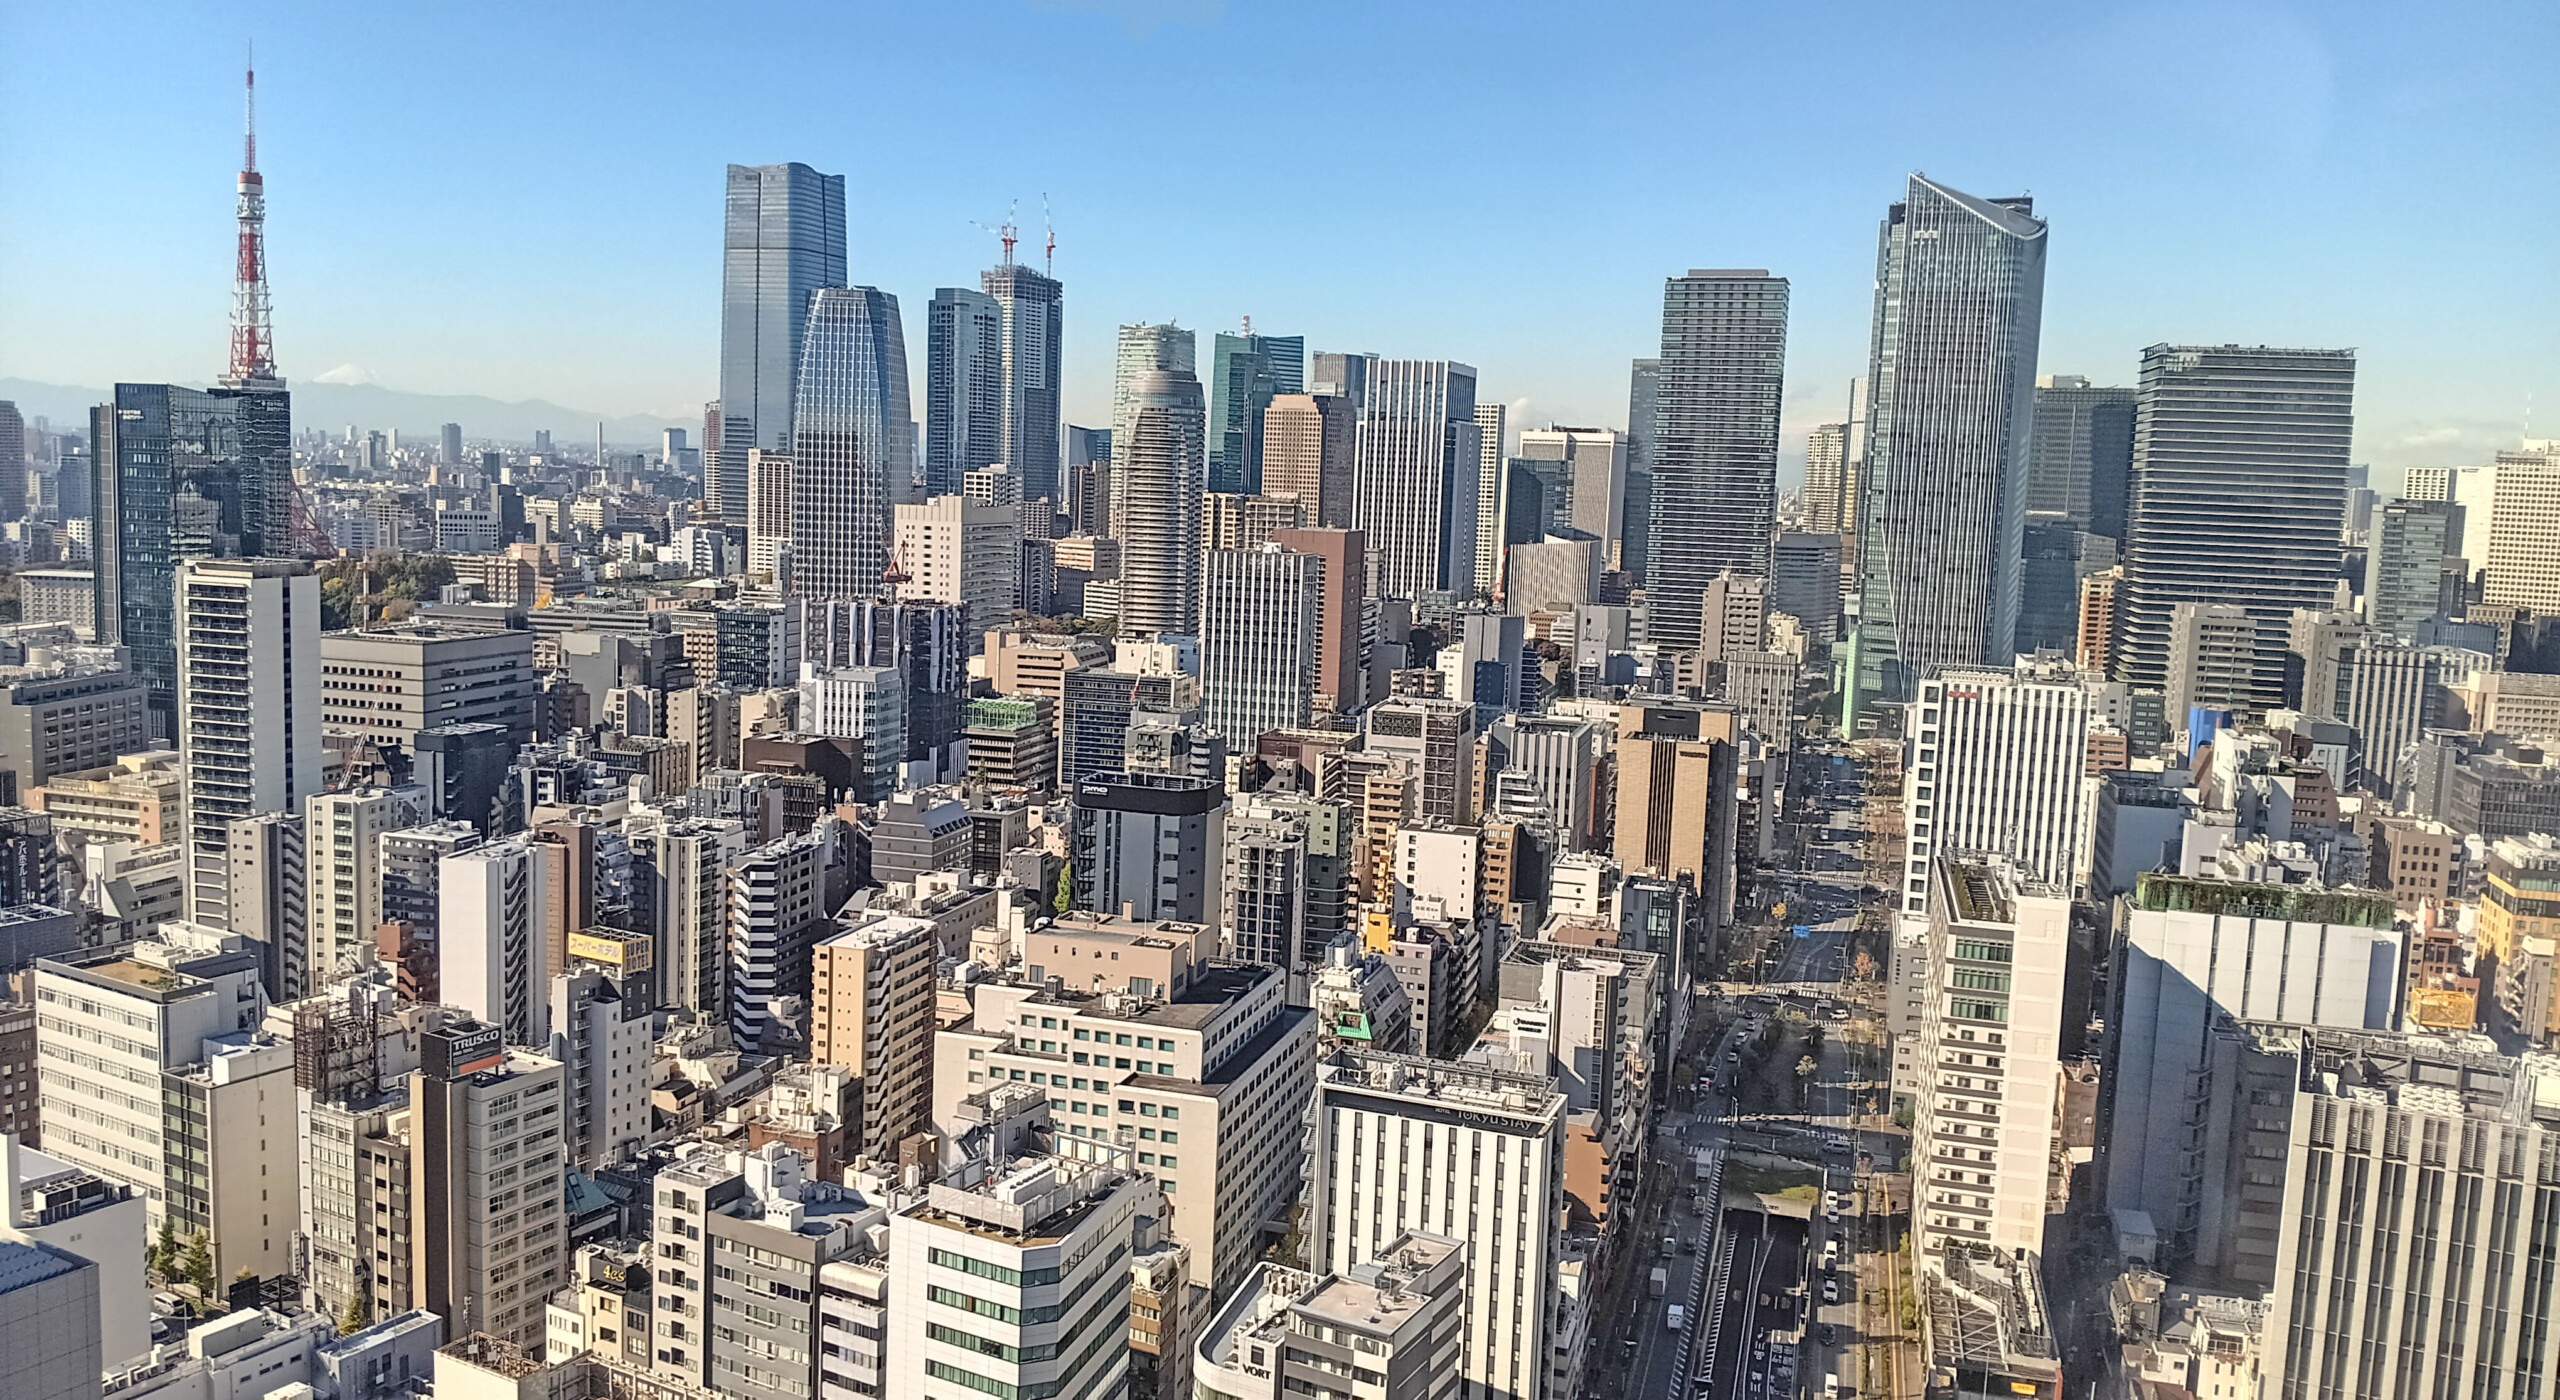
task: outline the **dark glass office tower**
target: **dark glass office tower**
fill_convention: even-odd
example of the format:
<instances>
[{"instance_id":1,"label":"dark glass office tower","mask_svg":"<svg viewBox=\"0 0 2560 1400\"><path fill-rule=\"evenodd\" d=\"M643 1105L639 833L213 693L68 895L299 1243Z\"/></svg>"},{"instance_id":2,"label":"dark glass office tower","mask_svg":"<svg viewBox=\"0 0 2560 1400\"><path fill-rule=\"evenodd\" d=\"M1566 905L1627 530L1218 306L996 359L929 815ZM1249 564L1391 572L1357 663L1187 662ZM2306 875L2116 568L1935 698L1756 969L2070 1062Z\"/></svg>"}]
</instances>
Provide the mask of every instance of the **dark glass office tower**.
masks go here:
<instances>
[{"instance_id":1,"label":"dark glass office tower","mask_svg":"<svg viewBox=\"0 0 2560 1400\"><path fill-rule=\"evenodd\" d=\"M290 398L284 389L192 389L168 384L119 384L114 403L92 409L95 479L92 500L97 637L101 643L129 647L133 670L147 681L154 737L174 742L178 666L174 638L174 569L181 554L223 556L280 553L290 549ZM182 504L192 517L182 538L176 517Z\"/></svg>"},{"instance_id":2,"label":"dark glass office tower","mask_svg":"<svg viewBox=\"0 0 2560 1400\"><path fill-rule=\"evenodd\" d=\"M1024 500L1063 501L1059 486L1061 406L1062 285L1057 279L1009 261L981 274L981 290L996 301L1002 314L1003 460L1021 481Z\"/></svg>"},{"instance_id":3,"label":"dark glass office tower","mask_svg":"<svg viewBox=\"0 0 2560 1400\"><path fill-rule=\"evenodd\" d=\"M1259 493L1263 490L1261 461L1265 413L1274 395L1304 392L1306 360L1304 338L1221 334L1214 336L1209 390L1207 435L1208 491L1223 493Z\"/></svg>"},{"instance_id":4,"label":"dark glass office tower","mask_svg":"<svg viewBox=\"0 0 2560 1400\"><path fill-rule=\"evenodd\" d=\"M847 283L846 212L843 178L797 164L728 167L723 274L720 421L716 459L705 463L705 505L725 523L742 526L747 518L747 454L754 449L789 452L793 442L793 409L809 301L818 289Z\"/></svg>"},{"instance_id":5,"label":"dark glass office tower","mask_svg":"<svg viewBox=\"0 0 2560 1400\"><path fill-rule=\"evenodd\" d=\"M1645 549L1648 635L1658 646L1686 650L1700 645L1700 612L1708 584L1721 573L1767 577L1775 521L1777 444L1783 389L1789 283L1762 270L1697 270L1665 281L1660 363L1651 436L1643 447L1650 472L1650 538Z\"/></svg>"},{"instance_id":6,"label":"dark glass office tower","mask_svg":"<svg viewBox=\"0 0 2560 1400\"><path fill-rule=\"evenodd\" d=\"M2027 510L2061 515L2082 529L2123 543L2132 454L2135 389L2092 385L2081 375L2045 375L2038 378L2029 455Z\"/></svg>"},{"instance_id":7,"label":"dark glass office tower","mask_svg":"<svg viewBox=\"0 0 2560 1400\"><path fill-rule=\"evenodd\" d=\"M1657 359L1639 359L1632 362L1628 424L1629 456L1627 486L1622 519L1622 570L1640 584L1648 571L1651 524L1651 448L1659 391L1661 362Z\"/></svg>"},{"instance_id":8,"label":"dark glass office tower","mask_svg":"<svg viewBox=\"0 0 2560 1400\"><path fill-rule=\"evenodd\" d=\"M928 309L924 481L928 496L960 494L966 472L1004 461L1003 311L992 296L959 288L936 289Z\"/></svg>"},{"instance_id":9,"label":"dark glass office tower","mask_svg":"<svg viewBox=\"0 0 2560 1400\"><path fill-rule=\"evenodd\" d=\"M2249 698L2258 705L2284 704L2288 624L2295 609L2328 609L2341 571L2355 364L2354 351L2155 345L2144 350L2138 388L2132 496L2114 652L2115 678L2150 687L2165 687L2174 667L2172 614L2179 603L2237 606L2255 623L2255 643L2247 664Z\"/></svg>"}]
</instances>

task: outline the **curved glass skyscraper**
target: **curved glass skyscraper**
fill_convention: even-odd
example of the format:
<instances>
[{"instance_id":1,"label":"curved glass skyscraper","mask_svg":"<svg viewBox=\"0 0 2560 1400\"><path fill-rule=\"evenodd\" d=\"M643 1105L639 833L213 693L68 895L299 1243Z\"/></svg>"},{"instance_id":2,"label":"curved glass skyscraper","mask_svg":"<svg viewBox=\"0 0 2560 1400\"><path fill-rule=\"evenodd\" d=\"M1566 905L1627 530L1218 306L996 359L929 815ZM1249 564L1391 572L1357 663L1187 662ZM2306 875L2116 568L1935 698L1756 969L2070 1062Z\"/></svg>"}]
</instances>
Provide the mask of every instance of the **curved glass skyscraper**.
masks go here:
<instances>
[{"instance_id":1,"label":"curved glass skyscraper","mask_svg":"<svg viewBox=\"0 0 2560 1400\"><path fill-rule=\"evenodd\" d=\"M1913 175L1904 201L1892 205L1880 232L1866 439L1856 526L1860 614L1852 637L1850 723L1874 704L1908 702L1922 681L1947 666L2005 662L2012 653L2021 593L2021 556L2047 228L2025 198L1982 201Z\"/></svg>"},{"instance_id":2,"label":"curved glass skyscraper","mask_svg":"<svg viewBox=\"0 0 2560 1400\"><path fill-rule=\"evenodd\" d=\"M892 505L906 495L914 458L904 340L896 298L873 287L819 288L808 307L796 395L792 522L794 592L812 598L876 596L887 564Z\"/></svg>"},{"instance_id":3,"label":"curved glass skyscraper","mask_svg":"<svg viewBox=\"0 0 2560 1400\"><path fill-rule=\"evenodd\" d=\"M1199 534L1205 464L1205 407L1198 377L1188 371L1146 370L1130 377L1114 433L1113 485L1121 546L1120 631L1124 634L1153 633L1195 635L1201 553Z\"/></svg>"}]
</instances>

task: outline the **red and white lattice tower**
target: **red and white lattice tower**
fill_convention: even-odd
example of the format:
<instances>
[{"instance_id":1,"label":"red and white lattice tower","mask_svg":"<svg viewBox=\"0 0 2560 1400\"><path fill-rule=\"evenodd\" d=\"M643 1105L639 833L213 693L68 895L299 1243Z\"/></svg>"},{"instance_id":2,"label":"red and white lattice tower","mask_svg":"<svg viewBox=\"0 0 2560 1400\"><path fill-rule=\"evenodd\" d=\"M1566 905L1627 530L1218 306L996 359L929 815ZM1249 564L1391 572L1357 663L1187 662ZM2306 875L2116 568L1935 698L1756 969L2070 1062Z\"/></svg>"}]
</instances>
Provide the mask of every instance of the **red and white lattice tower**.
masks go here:
<instances>
[{"instance_id":1,"label":"red and white lattice tower","mask_svg":"<svg viewBox=\"0 0 2560 1400\"><path fill-rule=\"evenodd\" d=\"M229 370L222 381L227 388L281 388L275 367L264 239L265 209L263 183L256 161L254 67L247 69L247 99L243 165L238 177L238 227Z\"/></svg>"}]
</instances>

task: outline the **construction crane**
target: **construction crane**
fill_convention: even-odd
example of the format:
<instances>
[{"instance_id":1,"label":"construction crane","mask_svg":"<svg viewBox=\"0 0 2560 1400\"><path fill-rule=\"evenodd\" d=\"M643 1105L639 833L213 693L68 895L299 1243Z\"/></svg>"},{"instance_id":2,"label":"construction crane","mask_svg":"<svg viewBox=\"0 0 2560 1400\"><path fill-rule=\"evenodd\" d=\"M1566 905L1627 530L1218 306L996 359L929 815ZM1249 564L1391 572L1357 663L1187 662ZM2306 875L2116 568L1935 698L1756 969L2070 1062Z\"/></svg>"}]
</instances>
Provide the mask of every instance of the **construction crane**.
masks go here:
<instances>
[{"instance_id":1,"label":"construction crane","mask_svg":"<svg viewBox=\"0 0 2560 1400\"><path fill-rule=\"evenodd\" d=\"M1009 266L1015 262L1014 251L1020 234L1015 221L1019 201L1015 200L1009 208L1007 215L1001 225L991 226L981 221L971 220L972 226L998 237L1003 245L1002 265Z\"/></svg>"}]
</instances>

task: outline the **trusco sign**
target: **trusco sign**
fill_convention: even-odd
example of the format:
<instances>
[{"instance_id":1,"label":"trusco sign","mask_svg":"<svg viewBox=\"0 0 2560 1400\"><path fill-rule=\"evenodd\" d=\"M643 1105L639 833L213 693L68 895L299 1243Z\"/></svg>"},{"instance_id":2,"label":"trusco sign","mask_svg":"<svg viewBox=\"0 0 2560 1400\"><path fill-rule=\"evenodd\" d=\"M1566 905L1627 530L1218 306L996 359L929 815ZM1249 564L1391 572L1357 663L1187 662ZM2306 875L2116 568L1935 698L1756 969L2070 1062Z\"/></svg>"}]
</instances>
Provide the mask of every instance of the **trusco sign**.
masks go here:
<instances>
[{"instance_id":1,"label":"trusco sign","mask_svg":"<svg viewBox=\"0 0 2560 1400\"><path fill-rule=\"evenodd\" d=\"M432 1076L447 1080L457 1079L495 1067L503 1061L503 1032L499 1027L480 1025L469 1029L429 1032L422 1037L422 1058L426 1071Z\"/></svg>"}]
</instances>

